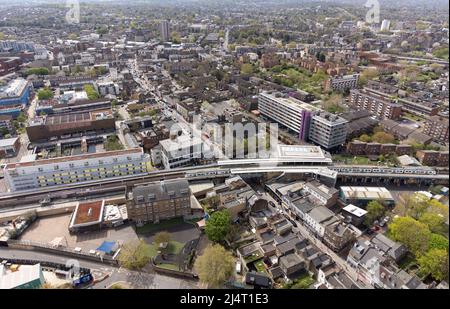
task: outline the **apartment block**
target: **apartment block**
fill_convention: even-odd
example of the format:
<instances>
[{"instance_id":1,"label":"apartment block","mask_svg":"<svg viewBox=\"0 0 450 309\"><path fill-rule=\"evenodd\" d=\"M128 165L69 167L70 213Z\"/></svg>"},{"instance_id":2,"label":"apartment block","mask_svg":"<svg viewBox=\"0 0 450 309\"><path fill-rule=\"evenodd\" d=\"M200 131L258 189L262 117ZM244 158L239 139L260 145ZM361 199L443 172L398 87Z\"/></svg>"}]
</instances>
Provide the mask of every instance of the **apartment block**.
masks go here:
<instances>
[{"instance_id":1,"label":"apartment block","mask_svg":"<svg viewBox=\"0 0 450 309\"><path fill-rule=\"evenodd\" d=\"M415 95L406 95L400 91L397 87L393 86L380 82L372 81L367 84L369 85L363 89L373 94L374 95L383 97L389 101L397 101L395 102L402 106L402 110L419 116L431 116L436 115L439 111L439 107L438 102L427 99L420 98Z\"/></svg>"},{"instance_id":2,"label":"apartment block","mask_svg":"<svg viewBox=\"0 0 450 309\"><path fill-rule=\"evenodd\" d=\"M272 120L298 134L299 139L304 140L308 139L308 135L311 119L314 113L320 111L319 109L311 105L296 99L280 93L274 93L264 92L259 95L258 103L260 111L262 115Z\"/></svg>"},{"instance_id":3,"label":"apartment block","mask_svg":"<svg viewBox=\"0 0 450 309\"><path fill-rule=\"evenodd\" d=\"M434 141L441 143L448 143L449 141L449 120L450 119L437 116L432 116L424 123L424 127L423 132L424 133L432 137Z\"/></svg>"},{"instance_id":4,"label":"apartment block","mask_svg":"<svg viewBox=\"0 0 450 309\"><path fill-rule=\"evenodd\" d=\"M347 145L347 153L354 155L365 155L367 143L356 140L355 141L349 142Z\"/></svg>"},{"instance_id":5,"label":"apartment block","mask_svg":"<svg viewBox=\"0 0 450 309\"><path fill-rule=\"evenodd\" d=\"M383 95L372 92L368 90L368 88L361 89L363 90L355 89L351 90L350 105L358 109L367 110L373 115L380 119L397 119L401 116L402 112L402 105L395 103L391 101Z\"/></svg>"},{"instance_id":6,"label":"apartment block","mask_svg":"<svg viewBox=\"0 0 450 309\"><path fill-rule=\"evenodd\" d=\"M398 99L398 103L402 105L402 109L407 112L420 116L433 116L438 114L440 109L439 106L436 102L432 102L421 100L416 99L412 97L407 97L409 98L400 98Z\"/></svg>"},{"instance_id":7,"label":"apartment block","mask_svg":"<svg viewBox=\"0 0 450 309\"><path fill-rule=\"evenodd\" d=\"M421 150L417 151L416 156L420 162L421 164L431 166L441 166L443 167L448 166L449 162L449 153L448 151L444 151L438 152L440 151L424 150Z\"/></svg>"},{"instance_id":8,"label":"apartment block","mask_svg":"<svg viewBox=\"0 0 450 309\"><path fill-rule=\"evenodd\" d=\"M406 144L400 145L390 144L368 143L363 142L356 140L348 143L346 150L348 154L355 155L372 155L376 156L381 155L395 154L399 156L407 154L410 154L412 150L412 146Z\"/></svg>"},{"instance_id":9,"label":"apartment block","mask_svg":"<svg viewBox=\"0 0 450 309\"><path fill-rule=\"evenodd\" d=\"M151 167L150 162L150 156L146 154L140 149L132 149L80 155L16 163L7 164L4 168L4 175L9 188L12 191L30 190L60 185L81 183L103 179L143 174L149 171Z\"/></svg>"},{"instance_id":10,"label":"apartment block","mask_svg":"<svg viewBox=\"0 0 450 309\"><path fill-rule=\"evenodd\" d=\"M163 220L186 216L191 213L191 204L189 184L187 180L183 179L179 180L164 181L151 183L145 185L139 185L134 187L127 195L127 208L129 218L138 224L142 224L148 222L157 223Z\"/></svg>"},{"instance_id":11,"label":"apartment block","mask_svg":"<svg viewBox=\"0 0 450 309\"><path fill-rule=\"evenodd\" d=\"M325 91L330 91L330 90L342 92L353 89L357 88L358 84L359 76L359 74L355 74L351 75L346 75L330 77L326 82L325 85Z\"/></svg>"},{"instance_id":12,"label":"apartment block","mask_svg":"<svg viewBox=\"0 0 450 309\"><path fill-rule=\"evenodd\" d=\"M321 112L314 115L311 119L310 127L309 132L309 140L321 146L326 149L334 148L342 145L345 143L347 136L347 131L346 126L348 122L344 119L338 116L325 112Z\"/></svg>"}]
</instances>

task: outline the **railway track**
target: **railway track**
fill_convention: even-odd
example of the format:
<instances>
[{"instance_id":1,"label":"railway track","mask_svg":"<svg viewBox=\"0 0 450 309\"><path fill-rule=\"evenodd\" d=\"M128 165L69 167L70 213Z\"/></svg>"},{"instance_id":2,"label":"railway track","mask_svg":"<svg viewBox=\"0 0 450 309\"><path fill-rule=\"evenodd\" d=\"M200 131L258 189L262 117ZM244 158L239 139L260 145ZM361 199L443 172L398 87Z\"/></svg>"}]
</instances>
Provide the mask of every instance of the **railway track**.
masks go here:
<instances>
[{"instance_id":1,"label":"railway track","mask_svg":"<svg viewBox=\"0 0 450 309\"><path fill-rule=\"evenodd\" d=\"M2 194L0 196L0 208L30 204L38 204L40 200L47 198L54 200L68 199L74 197L80 198L86 196L91 196L95 194L99 194L118 191L119 186L124 190L135 185L154 181L175 179L178 178L188 178L193 180L202 179L209 179L215 177L225 177L230 174L230 170L232 166L223 167L218 163L209 165L188 167L169 170L155 171L137 175L130 175L112 179L105 179L90 181L78 184L70 184L52 187ZM396 168L388 168L369 166L341 166L335 165L328 168L342 173L344 170L366 172L369 177L370 171L377 170L378 173L386 169L386 172L396 170ZM427 176L447 174L448 170L438 168L434 169L426 168L418 173L412 173L418 177L422 174ZM403 175L412 174L409 172ZM421 170L420 168L415 170Z\"/></svg>"}]
</instances>

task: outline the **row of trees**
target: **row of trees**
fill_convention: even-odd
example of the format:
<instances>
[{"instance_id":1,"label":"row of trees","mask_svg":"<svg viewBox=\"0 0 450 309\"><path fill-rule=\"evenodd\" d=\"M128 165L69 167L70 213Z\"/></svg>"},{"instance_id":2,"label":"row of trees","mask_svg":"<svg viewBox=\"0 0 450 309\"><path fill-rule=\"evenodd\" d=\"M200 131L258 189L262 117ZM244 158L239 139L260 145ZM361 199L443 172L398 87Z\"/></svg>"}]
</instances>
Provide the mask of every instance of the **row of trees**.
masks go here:
<instances>
[{"instance_id":1,"label":"row of trees","mask_svg":"<svg viewBox=\"0 0 450 309\"><path fill-rule=\"evenodd\" d=\"M445 223L448 219L448 208L437 200L431 199L420 193L407 196L402 196L403 202L398 204L395 211L403 216L394 218L393 222L389 226L389 234L391 238L406 245L409 250L414 254L420 267L421 274L429 274L437 280L444 280L448 279L448 253L449 241L444 235L447 233Z\"/></svg>"},{"instance_id":2,"label":"row of trees","mask_svg":"<svg viewBox=\"0 0 450 309\"><path fill-rule=\"evenodd\" d=\"M87 85L84 85L84 89L87 94L89 100L94 100L99 98L100 96L99 94L92 85L88 84L85 84Z\"/></svg>"},{"instance_id":3,"label":"row of trees","mask_svg":"<svg viewBox=\"0 0 450 309\"><path fill-rule=\"evenodd\" d=\"M28 69L25 73L26 76L33 75L48 75L50 72L48 68L43 67L40 67L36 68L32 68Z\"/></svg>"},{"instance_id":4,"label":"row of trees","mask_svg":"<svg viewBox=\"0 0 450 309\"><path fill-rule=\"evenodd\" d=\"M374 142L384 144L393 143L397 142L396 141L395 137L391 134L381 131L377 131L379 132L375 132L372 136L365 134L362 135L357 139L363 142Z\"/></svg>"},{"instance_id":5,"label":"row of trees","mask_svg":"<svg viewBox=\"0 0 450 309\"><path fill-rule=\"evenodd\" d=\"M218 243L223 243L227 237L234 233L230 213L226 210L217 211L212 214L206 222L205 233L209 240L213 241L215 244L206 248L203 254L198 257L194 265L194 268L198 274L200 281L209 287L216 288L221 287L232 275L234 271L234 258L231 253ZM217 204L217 199L212 199L211 202Z\"/></svg>"}]
</instances>

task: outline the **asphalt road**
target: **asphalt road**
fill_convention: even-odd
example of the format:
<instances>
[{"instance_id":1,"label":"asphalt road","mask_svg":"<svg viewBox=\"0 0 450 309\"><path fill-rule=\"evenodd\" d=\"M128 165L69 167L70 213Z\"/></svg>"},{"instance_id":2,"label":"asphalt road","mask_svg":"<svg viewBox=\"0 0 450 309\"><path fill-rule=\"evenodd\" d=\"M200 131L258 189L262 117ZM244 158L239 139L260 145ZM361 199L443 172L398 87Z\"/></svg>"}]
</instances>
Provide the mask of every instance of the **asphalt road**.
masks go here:
<instances>
[{"instance_id":1,"label":"asphalt road","mask_svg":"<svg viewBox=\"0 0 450 309\"><path fill-rule=\"evenodd\" d=\"M106 264L83 260L79 260L80 267L90 268L92 270L98 270L109 275L109 277L102 281L92 286L93 289L103 289L119 281L124 281L129 283L133 288L142 289L193 289L198 288L197 281L186 279L170 277L154 273L131 271L126 269L114 267ZM68 257L38 252L35 251L19 250L0 247L0 257L5 258L12 258L38 260L65 264L69 259Z\"/></svg>"}]
</instances>

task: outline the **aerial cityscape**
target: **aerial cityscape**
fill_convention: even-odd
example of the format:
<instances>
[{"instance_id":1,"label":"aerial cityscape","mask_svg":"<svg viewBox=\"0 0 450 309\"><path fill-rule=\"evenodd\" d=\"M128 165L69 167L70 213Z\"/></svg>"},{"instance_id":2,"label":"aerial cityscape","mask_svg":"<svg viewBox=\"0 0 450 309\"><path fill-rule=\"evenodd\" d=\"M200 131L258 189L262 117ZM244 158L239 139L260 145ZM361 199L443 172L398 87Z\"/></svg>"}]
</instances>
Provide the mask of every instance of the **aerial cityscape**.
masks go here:
<instances>
[{"instance_id":1,"label":"aerial cityscape","mask_svg":"<svg viewBox=\"0 0 450 309\"><path fill-rule=\"evenodd\" d=\"M449 9L447 0L128 0L0 0L0 289L166 289L189 290L229 289L242 291L288 289L449 289ZM268 303L268 294L258 294L258 298L229 300L244 303ZM202 303L202 299L187 295L179 303Z\"/></svg>"}]
</instances>

